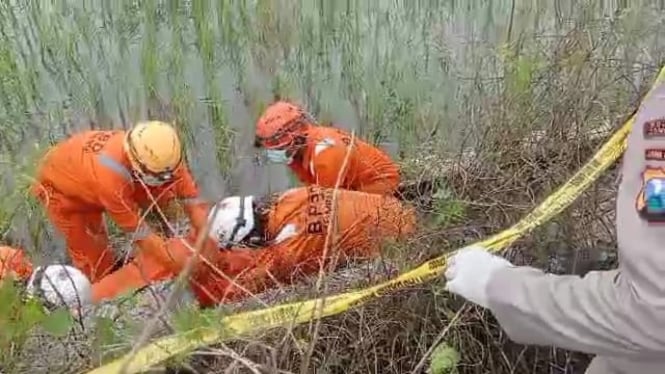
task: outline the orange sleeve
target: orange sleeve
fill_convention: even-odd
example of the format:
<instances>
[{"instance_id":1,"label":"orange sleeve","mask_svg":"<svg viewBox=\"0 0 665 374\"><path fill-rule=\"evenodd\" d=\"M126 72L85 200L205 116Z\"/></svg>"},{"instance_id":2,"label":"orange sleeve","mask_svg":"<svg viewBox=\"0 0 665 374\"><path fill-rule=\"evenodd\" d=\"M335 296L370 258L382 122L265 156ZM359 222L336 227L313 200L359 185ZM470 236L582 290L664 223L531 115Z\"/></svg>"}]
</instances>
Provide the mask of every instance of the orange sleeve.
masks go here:
<instances>
[{"instance_id":1,"label":"orange sleeve","mask_svg":"<svg viewBox=\"0 0 665 374\"><path fill-rule=\"evenodd\" d=\"M175 192L178 198L182 201L185 210L196 232L197 232L204 228L207 222L208 215L211 205L206 201L200 197L199 190L192 175L187 167L183 166L178 172Z\"/></svg>"},{"instance_id":2,"label":"orange sleeve","mask_svg":"<svg viewBox=\"0 0 665 374\"><path fill-rule=\"evenodd\" d=\"M368 145L361 154L358 154L359 163L357 167L361 167L366 170L358 170L357 177L358 190L364 192L378 194L392 194L397 188L400 182L400 173L399 166L384 152L374 146Z\"/></svg>"},{"instance_id":3,"label":"orange sleeve","mask_svg":"<svg viewBox=\"0 0 665 374\"><path fill-rule=\"evenodd\" d=\"M132 185L120 176L111 172L101 172L98 177L98 185L101 187L99 193L99 199L110 218L125 232L132 232L137 230L140 224L139 205L134 199L132 195Z\"/></svg>"},{"instance_id":4,"label":"orange sleeve","mask_svg":"<svg viewBox=\"0 0 665 374\"><path fill-rule=\"evenodd\" d=\"M165 241L166 248L165 253L173 265L170 269L176 274L183 270L188 261L194 254L196 238L189 235L184 237L180 237L170 238ZM195 270L200 266L200 257L206 258L209 261L214 261L216 255L219 251L214 242L210 239L205 241L203 246L194 262Z\"/></svg>"},{"instance_id":5,"label":"orange sleeve","mask_svg":"<svg viewBox=\"0 0 665 374\"><path fill-rule=\"evenodd\" d=\"M339 179L340 187L344 187L346 178L349 173L349 169L351 164L351 154L348 155L349 159L344 166L344 163L347 157L347 152L348 148L343 145L334 145L322 151L317 155L313 155L310 168L314 177L314 183L327 188L334 188Z\"/></svg>"},{"instance_id":6,"label":"orange sleeve","mask_svg":"<svg viewBox=\"0 0 665 374\"><path fill-rule=\"evenodd\" d=\"M191 198L191 199L199 197L199 190L189 169L183 164L178 170L175 175L176 181L175 191L176 195L180 198Z\"/></svg>"},{"instance_id":7,"label":"orange sleeve","mask_svg":"<svg viewBox=\"0 0 665 374\"><path fill-rule=\"evenodd\" d=\"M141 222L141 218L139 212L139 205L132 196L133 186L121 176L110 171L98 173L98 185L103 186L100 190L99 198L106 211L109 216L124 232L132 235L132 240L144 254L151 257L155 262L159 263L168 268L173 268L174 264L168 257L166 253L167 250L166 243L160 236L156 234L146 222Z\"/></svg>"}]
</instances>

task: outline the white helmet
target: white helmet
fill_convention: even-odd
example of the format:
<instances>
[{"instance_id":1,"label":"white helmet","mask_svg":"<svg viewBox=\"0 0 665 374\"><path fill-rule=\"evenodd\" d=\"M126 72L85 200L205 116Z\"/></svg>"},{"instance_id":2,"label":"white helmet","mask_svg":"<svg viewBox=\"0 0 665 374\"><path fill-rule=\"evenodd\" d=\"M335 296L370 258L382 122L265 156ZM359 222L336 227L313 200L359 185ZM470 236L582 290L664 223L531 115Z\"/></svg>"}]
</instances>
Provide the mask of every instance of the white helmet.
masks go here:
<instances>
[{"instance_id":1,"label":"white helmet","mask_svg":"<svg viewBox=\"0 0 665 374\"><path fill-rule=\"evenodd\" d=\"M92 296L91 283L85 275L79 269L66 265L59 265L61 264L42 267L37 267L33 272L28 282L26 291L28 296L37 298L44 303L49 308L56 308L65 306L71 309L77 309L85 306L91 303Z\"/></svg>"},{"instance_id":2,"label":"white helmet","mask_svg":"<svg viewBox=\"0 0 665 374\"><path fill-rule=\"evenodd\" d=\"M251 196L237 196L227 197L212 207L208 219L210 222L210 228L209 235L212 239L217 241L220 246L224 247L241 241L249 235L255 226L253 203L255 197Z\"/></svg>"}]
</instances>

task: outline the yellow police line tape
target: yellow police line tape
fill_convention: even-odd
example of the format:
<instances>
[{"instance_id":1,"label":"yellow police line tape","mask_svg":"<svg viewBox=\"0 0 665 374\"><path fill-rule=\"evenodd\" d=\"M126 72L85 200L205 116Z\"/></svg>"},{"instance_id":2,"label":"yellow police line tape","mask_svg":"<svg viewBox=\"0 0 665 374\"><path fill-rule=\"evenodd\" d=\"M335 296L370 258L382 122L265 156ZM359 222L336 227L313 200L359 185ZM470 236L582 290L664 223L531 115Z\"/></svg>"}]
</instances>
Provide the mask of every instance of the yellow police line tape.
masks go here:
<instances>
[{"instance_id":1,"label":"yellow police line tape","mask_svg":"<svg viewBox=\"0 0 665 374\"><path fill-rule=\"evenodd\" d=\"M298 324L341 313L379 297L393 290L423 283L442 274L452 252L423 263L418 267L395 278L368 288L327 297L286 304L224 317L216 327L202 327L183 333L164 337L138 350L133 357L129 354L89 372L89 374L99 374L134 373L141 372L172 357L189 352L201 346L209 345L245 334L288 324ZM495 252L508 246L534 228L549 220L567 207L610 166L618 159L625 149L627 137L635 119L634 114L572 178L515 225L477 244L484 246ZM665 79L665 65L659 73L649 93L653 90L654 86Z\"/></svg>"}]
</instances>

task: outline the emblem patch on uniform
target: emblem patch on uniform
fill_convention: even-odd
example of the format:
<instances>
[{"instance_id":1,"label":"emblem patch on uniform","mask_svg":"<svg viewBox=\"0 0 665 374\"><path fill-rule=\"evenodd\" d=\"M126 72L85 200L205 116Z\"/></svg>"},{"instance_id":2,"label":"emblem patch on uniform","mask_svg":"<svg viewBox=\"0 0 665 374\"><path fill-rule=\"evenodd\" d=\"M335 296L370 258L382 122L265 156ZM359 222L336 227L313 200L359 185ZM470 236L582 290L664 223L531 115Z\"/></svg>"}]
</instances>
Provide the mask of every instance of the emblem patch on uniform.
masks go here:
<instances>
[{"instance_id":1,"label":"emblem patch on uniform","mask_svg":"<svg viewBox=\"0 0 665 374\"><path fill-rule=\"evenodd\" d=\"M651 168L647 167L644 171L642 175L643 180L642 187L636 199L636 209L641 217L651 222L665 222L665 169L659 168Z\"/></svg>"},{"instance_id":2,"label":"emblem patch on uniform","mask_svg":"<svg viewBox=\"0 0 665 374\"><path fill-rule=\"evenodd\" d=\"M665 118L657 119L645 122L643 126L643 133L644 137L665 137Z\"/></svg>"},{"instance_id":3,"label":"emblem patch on uniform","mask_svg":"<svg viewBox=\"0 0 665 374\"><path fill-rule=\"evenodd\" d=\"M659 149L651 148L645 150L645 160L661 161L665 161L665 149Z\"/></svg>"}]
</instances>

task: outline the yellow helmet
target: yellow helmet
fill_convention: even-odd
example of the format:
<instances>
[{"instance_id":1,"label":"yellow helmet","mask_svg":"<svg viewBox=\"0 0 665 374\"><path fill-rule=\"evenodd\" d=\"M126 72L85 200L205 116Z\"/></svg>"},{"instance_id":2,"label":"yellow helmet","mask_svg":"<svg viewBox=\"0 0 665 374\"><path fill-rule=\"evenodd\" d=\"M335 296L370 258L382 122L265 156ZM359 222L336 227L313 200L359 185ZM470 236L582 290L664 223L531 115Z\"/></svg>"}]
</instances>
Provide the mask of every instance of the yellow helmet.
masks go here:
<instances>
[{"instance_id":1,"label":"yellow helmet","mask_svg":"<svg viewBox=\"0 0 665 374\"><path fill-rule=\"evenodd\" d=\"M173 173L180 165L182 158L182 153L181 144L177 133L174 127L167 123L159 121L138 122L127 134L124 143L124 149L127 154L132 167L144 180L148 179L155 179L153 184L158 184L166 182L171 179Z\"/></svg>"}]
</instances>

